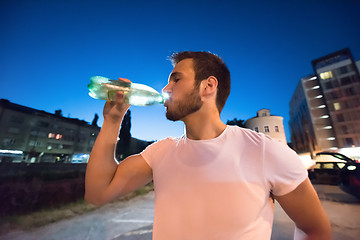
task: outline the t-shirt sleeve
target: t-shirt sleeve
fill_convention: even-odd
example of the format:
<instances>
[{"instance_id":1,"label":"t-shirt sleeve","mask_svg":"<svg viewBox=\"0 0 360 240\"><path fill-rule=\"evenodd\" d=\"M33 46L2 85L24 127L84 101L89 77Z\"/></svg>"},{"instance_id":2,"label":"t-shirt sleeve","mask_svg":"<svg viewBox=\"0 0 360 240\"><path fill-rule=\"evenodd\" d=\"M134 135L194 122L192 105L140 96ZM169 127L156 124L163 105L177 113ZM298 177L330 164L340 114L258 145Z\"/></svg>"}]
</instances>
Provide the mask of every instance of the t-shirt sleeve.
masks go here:
<instances>
[{"instance_id":1,"label":"t-shirt sleeve","mask_svg":"<svg viewBox=\"0 0 360 240\"><path fill-rule=\"evenodd\" d=\"M146 147L140 154L149 166L152 168L152 161L153 157L152 157L155 150L156 152L156 148L158 144L158 142L154 142L156 143L153 143Z\"/></svg>"},{"instance_id":2,"label":"t-shirt sleeve","mask_svg":"<svg viewBox=\"0 0 360 240\"><path fill-rule=\"evenodd\" d=\"M270 188L273 194L279 196L284 195L291 192L303 182L308 176L307 170L296 153L286 145L282 143L278 142L267 137L264 137L263 155L264 163L264 171L266 180L270 184Z\"/></svg>"},{"instance_id":3,"label":"t-shirt sleeve","mask_svg":"<svg viewBox=\"0 0 360 240\"><path fill-rule=\"evenodd\" d=\"M172 138L166 138L154 143L153 143L145 148L140 154L151 168L153 168L154 165L156 160L162 157L168 150L169 146L171 142Z\"/></svg>"}]
</instances>

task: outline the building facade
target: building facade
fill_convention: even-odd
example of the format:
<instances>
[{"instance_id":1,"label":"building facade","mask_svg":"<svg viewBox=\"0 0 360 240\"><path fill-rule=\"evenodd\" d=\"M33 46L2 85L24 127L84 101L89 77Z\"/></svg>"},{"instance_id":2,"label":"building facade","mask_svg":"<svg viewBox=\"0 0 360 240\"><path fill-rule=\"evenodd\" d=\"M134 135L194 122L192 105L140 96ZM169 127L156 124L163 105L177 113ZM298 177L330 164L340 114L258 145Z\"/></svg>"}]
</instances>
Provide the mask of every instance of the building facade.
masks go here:
<instances>
[{"instance_id":1,"label":"building facade","mask_svg":"<svg viewBox=\"0 0 360 240\"><path fill-rule=\"evenodd\" d=\"M91 125L84 121L78 119L68 118L61 116L61 111L57 111L57 113L53 114L31 108L16 104L4 99L0 99L0 162L26 162L30 163L35 162L71 162L73 157L86 159L86 155L90 153L91 149L100 130L96 124Z\"/></svg>"},{"instance_id":2,"label":"building facade","mask_svg":"<svg viewBox=\"0 0 360 240\"><path fill-rule=\"evenodd\" d=\"M257 112L257 116L249 119L244 123L246 128L252 129L253 130L257 132L261 132L276 140L285 144L287 144L286 139L285 132L283 124L283 117L270 115L270 110L268 109L262 109Z\"/></svg>"},{"instance_id":3,"label":"building facade","mask_svg":"<svg viewBox=\"0 0 360 240\"><path fill-rule=\"evenodd\" d=\"M349 49L344 49L312 61L312 65L314 70L314 74L308 77L301 79L294 93L290 102L290 119L289 123L293 148L299 152L313 152L333 150L336 151L343 148L356 147L360 147L360 90L359 63L355 62Z\"/></svg>"},{"instance_id":4,"label":"building facade","mask_svg":"<svg viewBox=\"0 0 360 240\"><path fill-rule=\"evenodd\" d=\"M310 152L312 156L318 151L322 149L330 150L334 150L337 146L334 140L334 134L326 103L321 90L319 86L317 77L313 75L301 79L294 93L290 102L290 117L289 124L291 135L291 140L293 148L299 153Z\"/></svg>"}]
</instances>

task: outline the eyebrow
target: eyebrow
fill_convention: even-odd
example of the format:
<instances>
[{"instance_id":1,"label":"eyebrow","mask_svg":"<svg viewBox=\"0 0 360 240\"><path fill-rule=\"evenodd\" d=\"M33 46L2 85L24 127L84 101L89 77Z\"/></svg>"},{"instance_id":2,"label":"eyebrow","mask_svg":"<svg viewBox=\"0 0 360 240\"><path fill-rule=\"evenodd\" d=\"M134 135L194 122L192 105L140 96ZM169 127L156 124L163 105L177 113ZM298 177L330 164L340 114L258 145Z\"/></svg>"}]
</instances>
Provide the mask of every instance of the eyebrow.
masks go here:
<instances>
[{"instance_id":1,"label":"eyebrow","mask_svg":"<svg viewBox=\"0 0 360 240\"><path fill-rule=\"evenodd\" d=\"M174 78L184 75L180 72L172 72L170 75L169 80L171 79L175 79Z\"/></svg>"}]
</instances>

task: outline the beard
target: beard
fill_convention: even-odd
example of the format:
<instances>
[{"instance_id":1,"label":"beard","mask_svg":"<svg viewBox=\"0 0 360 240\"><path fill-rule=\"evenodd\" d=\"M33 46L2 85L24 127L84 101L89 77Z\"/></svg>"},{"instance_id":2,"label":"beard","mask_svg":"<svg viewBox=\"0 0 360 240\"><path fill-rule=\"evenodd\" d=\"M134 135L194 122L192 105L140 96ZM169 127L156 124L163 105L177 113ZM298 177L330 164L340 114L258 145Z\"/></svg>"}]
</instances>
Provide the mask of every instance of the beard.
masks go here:
<instances>
[{"instance_id":1,"label":"beard","mask_svg":"<svg viewBox=\"0 0 360 240\"><path fill-rule=\"evenodd\" d=\"M200 97L198 92L198 88L194 88L194 90L185 96L182 100L175 102L168 106L166 112L166 117L168 120L175 121L182 119L188 115L193 113L199 110L203 104Z\"/></svg>"}]
</instances>

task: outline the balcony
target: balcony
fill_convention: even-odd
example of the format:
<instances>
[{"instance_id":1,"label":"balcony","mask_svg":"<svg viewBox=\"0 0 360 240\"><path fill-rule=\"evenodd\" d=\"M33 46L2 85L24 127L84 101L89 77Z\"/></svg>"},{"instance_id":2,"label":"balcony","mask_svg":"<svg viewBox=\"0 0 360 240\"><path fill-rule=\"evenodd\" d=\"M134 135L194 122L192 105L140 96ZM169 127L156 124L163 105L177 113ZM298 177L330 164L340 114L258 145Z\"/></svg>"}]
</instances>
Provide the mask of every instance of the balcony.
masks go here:
<instances>
[{"instance_id":1,"label":"balcony","mask_svg":"<svg viewBox=\"0 0 360 240\"><path fill-rule=\"evenodd\" d=\"M320 106L325 105L325 101L324 101L323 97L314 97L316 98L309 99L308 104L309 102L309 107L312 108L318 108ZM322 95L317 95L320 96Z\"/></svg>"}]
</instances>

